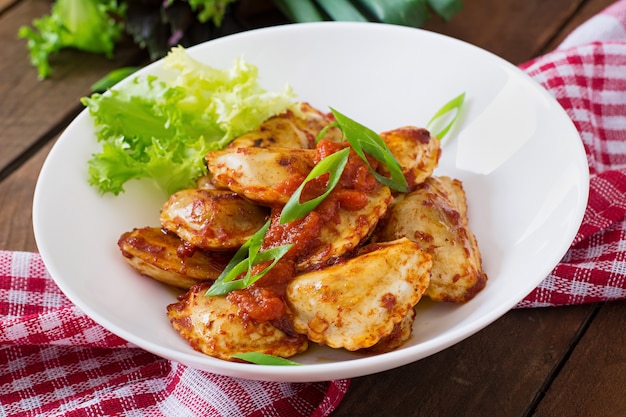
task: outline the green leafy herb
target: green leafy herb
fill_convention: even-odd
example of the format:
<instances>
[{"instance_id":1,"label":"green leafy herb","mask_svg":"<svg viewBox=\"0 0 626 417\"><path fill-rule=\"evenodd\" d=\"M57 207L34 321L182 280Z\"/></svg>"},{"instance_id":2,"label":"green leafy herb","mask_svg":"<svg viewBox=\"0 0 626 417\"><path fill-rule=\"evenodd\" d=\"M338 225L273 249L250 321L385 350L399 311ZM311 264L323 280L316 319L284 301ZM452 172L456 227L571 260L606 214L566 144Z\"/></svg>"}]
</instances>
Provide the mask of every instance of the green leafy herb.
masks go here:
<instances>
[{"instance_id":1,"label":"green leafy herb","mask_svg":"<svg viewBox=\"0 0 626 417\"><path fill-rule=\"evenodd\" d=\"M107 75L96 82L91 86L91 91L101 93L111 88L119 82L127 77L131 75L139 69L139 67L123 67L114 70L107 74Z\"/></svg>"},{"instance_id":2,"label":"green leafy herb","mask_svg":"<svg viewBox=\"0 0 626 417\"><path fill-rule=\"evenodd\" d=\"M336 121L325 126L320 130L316 136L315 141L316 144L325 137L326 133L332 128L338 127L338 123Z\"/></svg>"},{"instance_id":3,"label":"green leafy herb","mask_svg":"<svg viewBox=\"0 0 626 417\"><path fill-rule=\"evenodd\" d=\"M115 47L125 33L129 35L137 46L147 51L151 60L162 58L175 45L187 47L241 30L251 29L237 13L236 0L56 0L49 15L33 20L31 27L23 25L18 32L20 37L28 39L28 47L32 64L36 67L40 79L48 77L51 72L49 61L51 55L65 48L74 48L111 57ZM330 20L345 21L372 21L420 28L431 16L431 10L448 21L463 8L463 0L272 0L276 7L292 22L305 22Z\"/></svg>"},{"instance_id":4,"label":"green leafy herb","mask_svg":"<svg viewBox=\"0 0 626 417\"><path fill-rule=\"evenodd\" d=\"M243 360L252 363L260 365L288 366L300 366L301 364L297 362L293 361L280 357L272 355L265 354L257 352L248 352L244 353L240 353L232 354L231 357Z\"/></svg>"},{"instance_id":5,"label":"green leafy herb","mask_svg":"<svg viewBox=\"0 0 626 417\"><path fill-rule=\"evenodd\" d=\"M216 280L205 295L212 296L224 295L235 290L245 289L260 279L275 266L278 261L292 248L293 244L289 244L271 248L255 254L250 253L248 258L242 260L233 267L228 275L224 276L221 280ZM253 267L267 261L273 261L260 272L253 275L251 272ZM242 278L236 279L235 278L245 272L245 274Z\"/></svg>"},{"instance_id":6,"label":"green leafy herb","mask_svg":"<svg viewBox=\"0 0 626 417\"><path fill-rule=\"evenodd\" d=\"M448 21L455 15L463 9L463 5L462 1L458 0L428 0L429 6L439 15L445 20Z\"/></svg>"},{"instance_id":7,"label":"green leafy herb","mask_svg":"<svg viewBox=\"0 0 626 417\"><path fill-rule=\"evenodd\" d=\"M112 56L116 43L120 38L123 31L123 25L121 21L125 13L125 4L116 0L57 0L53 5L50 14L33 21L33 27L21 26L18 32L18 36L27 40L27 47L30 53L30 61L37 70L40 79L48 77L51 73L51 67L49 61L50 56L65 48L73 48L83 51L102 54L108 57Z\"/></svg>"},{"instance_id":8,"label":"green leafy herb","mask_svg":"<svg viewBox=\"0 0 626 417\"><path fill-rule=\"evenodd\" d=\"M260 229L239 248L224 270L212 285L206 293L207 296L215 296L224 295L232 291L246 288L261 278L274 267L277 262L292 248L292 244L284 245L268 249L264 251L259 251L266 233L270 225L269 219L264 226ZM252 275L252 271L253 267L268 260L273 262L260 272ZM245 275L237 280L242 274Z\"/></svg>"},{"instance_id":9,"label":"green leafy herb","mask_svg":"<svg viewBox=\"0 0 626 417\"><path fill-rule=\"evenodd\" d=\"M446 135L457 120L459 114L465 98L465 93L462 93L445 104L439 109L426 125L426 128L430 130L432 135L442 140ZM432 132L433 128L438 130L436 132Z\"/></svg>"},{"instance_id":10,"label":"green leafy herb","mask_svg":"<svg viewBox=\"0 0 626 417\"><path fill-rule=\"evenodd\" d=\"M196 14L199 21L203 23L211 20L215 26L220 26L226 12L228 5L235 2L237 0L187 0L191 8ZM168 5L172 4L175 0L168 0Z\"/></svg>"},{"instance_id":11,"label":"green leafy herb","mask_svg":"<svg viewBox=\"0 0 626 417\"><path fill-rule=\"evenodd\" d=\"M304 216L313 210L327 197L337 184L344 170L348 160L350 148L345 148L328 156L323 159L312 169L303 182L291 196L281 211L280 224L284 224L298 219ZM325 192L319 196L303 203L300 202L302 192L307 183L316 178L327 173L330 175L327 183Z\"/></svg>"},{"instance_id":12,"label":"green leafy herb","mask_svg":"<svg viewBox=\"0 0 626 417\"><path fill-rule=\"evenodd\" d=\"M380 136L375 132L341 113L336 110L331 108L333 114L346 139L350 144L353 149L369 167L371 173L376 177L378 181L397 191L404 192L408 192L408 184L399 163ZM377 173L371 166L365 155L366 153L385 165L389 170L391 177L389 178Z\"/></svg>"},{"instance_id":13,"label":"green leafy herb","mask_svg":"<svg viewBox=\"0 0 626 417\"><path fill-rule=\"evenodd\" d=\"M125 0L128 6L125 21L125 29L136 45L148 52L150 59L155 60L164 57L172 47L180 45L187 47L231 33L233 29L242 27L236 20L231 6L237 1L235 0Z\"/></svg>"},{"instance_id":14,"label":"green leafy herb","mask_svg":"<svg viewBox=\"0 0 626 417\"><path fill-rule=\"evenodd\" d=\"M300 23L307 22L316 22L325 20L325 16L315 3L313 0L274 0L274 3L283 14L291 21Z\"/></svg>"},{"instance_id":15,"label":"green leafy herb","mask_svg":"<svg viewBox=\"0 0 626 417\"><path fill-rule=\"evenodd\" d=\"M262 89L258 82L258 69L241 59L237 60L232 69L222 70L211 67L191 58L182 47L172 49L163 62L164 68L173 70L174 77L167 82L155 76L136 77L122 86L111 89L108 94L97 94L81 99L95 121L97 138L102 144L102 151L94 155L89 162L89 182L102 193L118 194L124 191L123 185L131 179L152 178L162 190L169 194L193 184L194 179L206 172L204 157L208 151L222 148L235 137L255 128L264 120L291 107L294 95L288 85L282 92L274 93Z\"/></svg>"},{"instance_id":16,"label":"green leafy herb","mask_svg":"<svg viewBox=\"0 0 626 417\"><path fill-rule=\"evenodd\" d=\"M427 0L355 0L355 2L378 21L391 24L395 24L414 27L421 27L429 20L430 14ZM454 0L459 3L459 0Z\"/></svg>"},{"instance_id":17,"label":"green leafy herb","mask_svg":"<svg viewBox=\"0 0 626 417\"><path fill-rule=\"evenodd\" d=\"M338 21L369 21L350 1L344 0L317 0L318 5L326 12L331 19Z\"/></svg>"},{"instance_id":18,"label":"green leafy herb","mask_svg":"<svg viewBox=\"0 0 626 417\"><path fill-rule=\"evenodd\" d=\"M305 22L331 20L344 21L371 21L415 27L421 27L430 17L431 10L447 21L463 8L463 2L459 0L273 0L279 9L291 20L295 22Z\"/></svg>"}]
</instances>

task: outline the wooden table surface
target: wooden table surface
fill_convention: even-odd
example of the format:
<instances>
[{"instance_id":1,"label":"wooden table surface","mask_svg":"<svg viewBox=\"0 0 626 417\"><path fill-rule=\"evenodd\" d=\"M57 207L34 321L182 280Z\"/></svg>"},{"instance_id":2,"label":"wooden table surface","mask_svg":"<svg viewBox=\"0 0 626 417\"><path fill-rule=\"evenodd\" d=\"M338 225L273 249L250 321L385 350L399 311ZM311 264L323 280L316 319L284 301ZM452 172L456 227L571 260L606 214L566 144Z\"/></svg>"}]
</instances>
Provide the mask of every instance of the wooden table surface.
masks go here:
<instances>
[{"instance_id":1,"label":"wooden table surface","mask_svg":"<svg viewBox=\"0 0 626 417\"><path fill-rule=\"evenodd\" d=\"M480 332L460 343L428 358L390 371L353 379L347 396L332 416L609 416L626 417L626 301L568 307L513 310ZM38 173L46 156L60 133L82 108L78 99L90 93L90 85L112 69L125 65L145 62L144 54L131 45L120 47L112 60L77 52L64 52L55 59L54 77L38 82L35 70L29 64L24 41L16 38L18 28L49 11L50 0L0 0L0 225L0 250L36 251L31 219L32 197ZM448 23L432 19L425 28L459 38L488 50L516 64L551 50L575 27L610 4L613 0L466 0L464 10ZM266 2L249 0L249 20L253 26L281 23L282 17Z\"/></svg>"}]
</instances>

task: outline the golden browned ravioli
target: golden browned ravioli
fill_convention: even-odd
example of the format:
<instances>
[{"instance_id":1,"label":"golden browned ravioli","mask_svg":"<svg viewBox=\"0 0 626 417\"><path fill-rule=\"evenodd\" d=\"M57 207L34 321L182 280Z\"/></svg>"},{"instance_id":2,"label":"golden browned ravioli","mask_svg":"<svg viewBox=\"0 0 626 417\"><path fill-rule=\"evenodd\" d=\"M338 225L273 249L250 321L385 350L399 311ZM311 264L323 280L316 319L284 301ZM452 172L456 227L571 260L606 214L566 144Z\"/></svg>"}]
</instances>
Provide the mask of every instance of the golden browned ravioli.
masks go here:
<instances>
[{"instance_id":1,"label":"golden browned ravioli","mask_svg":"<svg viewBox=\"0 0 626 417\"><path fill-rule=\"evenodd\" d=\"M486 285L487 277L483 270L481 254L475 237L468 225L466 197L460 181L445 177L430 177L413 192L397 196L390 207L381 227L375 232L373 239L377 241L387 241L406 237L418 243L420 247L432 256L433 264L431 282L426 295L436 301L465 302L473 298Z\"/></svg>"}]
</instances>

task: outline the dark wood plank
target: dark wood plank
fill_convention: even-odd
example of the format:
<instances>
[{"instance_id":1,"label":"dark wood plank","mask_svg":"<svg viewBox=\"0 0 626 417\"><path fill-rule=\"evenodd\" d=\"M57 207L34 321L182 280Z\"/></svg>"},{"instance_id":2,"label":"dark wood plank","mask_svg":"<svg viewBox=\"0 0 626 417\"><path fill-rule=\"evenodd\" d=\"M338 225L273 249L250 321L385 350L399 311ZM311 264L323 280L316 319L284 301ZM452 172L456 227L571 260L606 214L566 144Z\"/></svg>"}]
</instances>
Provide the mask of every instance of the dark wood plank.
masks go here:
<instances>
[{"instance_id":1,"label":"dark wood plank","mask_svg":"<svg viewBox=\"0 0 626 417\"><path fill-rule=\"evenodd\" d=\"M18 40L16 35L20 26L30 24L34 18L39 17L49 12L49 1L31 0L21 2L0 16L0 47L3 51L3 58L0 62L0 106L0 141L2 148L0 155L0 172L6 169L16 158L43 138L50 135L50 130L59 130L81 107L79 98L89 94L91 84L113 69L136 61L141 55L136 47L126 43L122 44L113 59L67 50L54 57L54 73L48 80L38 81L35 69L30 64L25 40Z\"/></svg>"},{"instance_id":2,"label":"dark wood plank","mask_svg":"<svg viewBox=\"0 0 626 417\"><path fill-rule=\"evenodd\" d=\"M621 417L626 416L626 301L608 303L603 306L580 342L541 402L534 416L539 417L558 416L588 416Z\"/></svg>"},{"instance_id":3,"label":"dark wood plank","mask_svg":"<svg viewBox=\"0 0 626 417\"><path fill-rule=\"evenodd\" d=\"M594 308L593 306L576 306L546 309L513 310L483 330L462 342L428 358L394 370L352 380L349 391L333 416L510 416L524 416L529 406L541 390L546 378L558 365L561 359L569 351L571 341Z\"/></svg>"},{"instance_id":4,"label":"dark wood plank","mask_svg":"<svg viewBox=\"0 0 626 417\"><path fill-rule=\"evenodd\" d=\"M20 0L0 0L0 14L6 10L10 7L18 2Z\"/></svg>"},{"instance_id":5,"label":"dark wood plank","mask_svg":"<svg viewBox=\"0 0 626 417\"><path fill-rule=\"evenodd\" d=\"M585 1L576 12L574 16L568 21L566 26L555 36L545 50L551 50L555 48L564 40L567 35L586 21L594 16L615 2L615 0L593 0L591 1Z\"/></svg>"},{"instance_id":6,"label":"dark wood plank","mask_svg":"<svg viewBox=\"0 0 626 417\"><path fill-rule=\"evenodd\" d=\"M465 1L464 9L460 12L449 22L444 22L440 19L434 18L426 24L424 28L448 35L463 40L492 52L501 57L515 64L519 64L538 55L551 40L571 18L583 0L546 1L542 0L519 1L485 0L483 1Z\"/></svg>"},{"instance_id":7,"label":"dark wood plank","mask_svg":"<svg viewBox=\"0 0 626 417\"><path fill-rule=\"evenodd\" d=\"M599 11L611 4L614 0L561 0L557 1L531 0L522 2L514 0L482 0L480 1L465 1L463 10L453 17L450 22L445 22L437 16L432 17L422 28L460 39L490 51L515 64L519 64L553 48L576 26ZM239 8L240 16L247 25L254 26L285 23L285 18L273 6L271 0L242 0Z\"/></svg>"},{"instance_id":8,"label":"dark wood plank","mask_svg":"<svg viewBox=\"0 0 626 417\"><path fill-rule=\"evenodd\" d=\"M6 179L0 183L0 218L5 223L2 227L3 231L0 235L0 249L5 250L28 251L37 251L33 230L32 215L33 195L37 179L45 158L52 146L52 141L42 149Z\"/></svg>"}]
</instances>

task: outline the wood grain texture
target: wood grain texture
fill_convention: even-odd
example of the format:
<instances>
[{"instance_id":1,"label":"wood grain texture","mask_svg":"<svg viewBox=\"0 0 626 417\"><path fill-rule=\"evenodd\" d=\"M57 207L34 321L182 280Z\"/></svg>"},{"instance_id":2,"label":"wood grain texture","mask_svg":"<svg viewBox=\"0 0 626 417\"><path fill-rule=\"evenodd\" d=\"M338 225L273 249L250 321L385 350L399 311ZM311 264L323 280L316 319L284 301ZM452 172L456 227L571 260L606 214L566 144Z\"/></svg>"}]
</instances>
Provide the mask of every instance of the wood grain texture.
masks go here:
<instances>
[{"instance_id":1,"label":"wood grain texture","mask_svg":"<svg viewBox=\"0 0 626 417\"><path fill-rule=\"evenodd\" d=\"M568 20L566 25L553 37L551 41L541 53L549 51L554 49L564 40L567 35L586 21L594 16L615 2L615 0L595 0L593 1L586 1L581 4L575 14Z\"/></svg>"},{"instance_id":2,"label":"wood grain texture","mask_svg":"<svg viewBox=\"0 0 626 417\"><path fill-rule=\"evenodd\" d=\"M549 309L513 310L486 328L462 342L432 356L398 369L352 380L349 393L332 416L523 416L541 390L547 375L551 374L569 350L571 341L593 310L593 306L576 306Z\"/></svg>"},{"instance_id":3,"label":"wood grain texture","mask_svg":"<svg viewBox=\"0 0 626 417\"><path fill-rule=\"evenodd\" d=\"M119 48L113 59L71 50L62 51L51 59L53 66L53 75L48 79L39 82L35 69L30 63L25 40L16 38L19 27L30 24L32 20L49 12L49 2L31 0L22 2L0 15L0 48L2 52L0 63L0 110L0 141L2 148L0 155L0 173L25 151L62 129L82 107L79 100L83 96L90 94L90 86L96 81L113 69L136 61L141 54L135 46L124 44Z\"/></svg>"},{"instance_id":4,"label":"wood grain texture","mask_svg":"<svg viewBox=\"0 0 626 417\"><path fill-rule=\"evenodd\" d=\"M622 301L604 304L591 325L550 387L534 415L538 417L563 416L587 416L620 417L626 416L626 302Z\"/></svg>"},{"instance_id":5,"label":"wood grain texture","mask_svg":"<svg viewBox=\"0 0 626 417\"><path fill-rule=\"evenodd\" d=\"M17 4L19 0L0 0L0 14L7 10L8 9L15 4Z\"/></svg>"},{"instance_id":6,"label":"wood grain texture","mask_svg":"<svg viewBox=\"0 0 626 417\"><path fill-rule=\"evenodd\" d=\"M489 51L515 64L519 64L539 54L550 41L570 19L580 5L581 0L543 1L544 0L512 1L493 0L477 1L469 0L464 2L465 6L463 10L446 23L438 19L433 19L425 25L425 29L431 30L464 40Z\"/></svg>"},{"instance_id":7,"label":"wood grain texture","mask_svg":"<svg viewBox=\"0 0 626 417\"><path fill-rule=\"evenodd\" d=\"M34 235L32 218L33 196L37 179L42 166L54 142L48 144L19 168L13 172L11 176L0 183L0 218L3 222L2 231L0 235L0 247L4 250L27 251L37 251ZM64 180L59 177L59 181Z\"/></svg>"}]
</instances>

